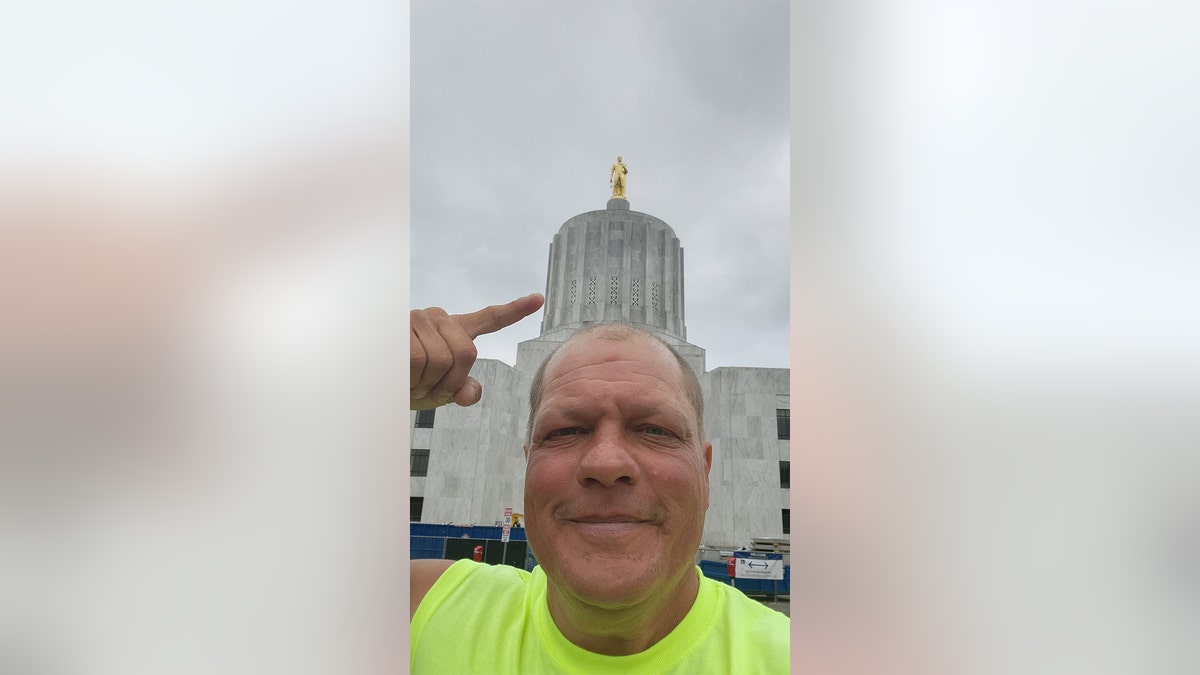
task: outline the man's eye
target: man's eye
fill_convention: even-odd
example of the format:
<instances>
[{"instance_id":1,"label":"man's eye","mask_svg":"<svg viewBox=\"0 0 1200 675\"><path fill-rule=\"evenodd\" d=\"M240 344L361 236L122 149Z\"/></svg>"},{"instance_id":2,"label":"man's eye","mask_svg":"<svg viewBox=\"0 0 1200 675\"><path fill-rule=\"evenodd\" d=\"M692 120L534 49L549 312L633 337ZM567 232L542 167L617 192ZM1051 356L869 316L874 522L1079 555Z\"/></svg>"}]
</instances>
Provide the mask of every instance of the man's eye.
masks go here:
<instances>
[{"instance_id":1,"label":"man's eye","mask_svg":"<svg viewBox=\"0 0 1200 675\"><path fill-rule=\"evenodd\" d=\"M576 435L580 433L580 429L576 427L566 428L551 431L548 435L548 437L556 437Z\"/></svg>"},{"instance_id":2,"label":"man's eye","mask_svg":"<svg viewBox=\"0 0 1200 675\"><path fill-rule=\"evenodd\" d=\"M670 435L667 431L661 427L655 426L648 426L643 428L644 431L653 435Z\"/></svg>"}]
</instances>

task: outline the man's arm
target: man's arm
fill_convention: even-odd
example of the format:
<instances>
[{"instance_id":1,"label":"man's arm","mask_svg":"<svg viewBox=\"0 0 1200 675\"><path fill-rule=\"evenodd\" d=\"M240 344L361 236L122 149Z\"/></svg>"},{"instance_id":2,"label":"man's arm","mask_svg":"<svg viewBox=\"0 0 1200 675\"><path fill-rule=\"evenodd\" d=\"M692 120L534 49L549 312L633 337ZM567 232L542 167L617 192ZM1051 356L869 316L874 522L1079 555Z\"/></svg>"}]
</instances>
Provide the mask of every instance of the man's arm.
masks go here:
<instances>
[{"instance_id":1,"label":"man's arm","mask_svg":"<svg viewBox=\"0 0 1200 675\"><path fill-rule=\"evenodd\" d=\"M449 567L456 561L435 559L410 560L410 622L419 605L432 586Z\"/></svg>"},{"instance_id":2,"label":"man's arm","mask_svg":"<svg viewBox=\"0 0 1200 675\"><path fill-rule=\"evenodd\" d=\"M473 340L480 335L495 332L528 316L542 307L545 297L536 293L502 305L491 306L469 314L451 315L436 307L411 311L410 316L410 406L413 411L438 407L453 401L465 407L481 400L482 386L468 375L477 355ZM454 561L449 560L423 559L410 561L410 619L431 587Z\"/></svg>"}]
</instances>

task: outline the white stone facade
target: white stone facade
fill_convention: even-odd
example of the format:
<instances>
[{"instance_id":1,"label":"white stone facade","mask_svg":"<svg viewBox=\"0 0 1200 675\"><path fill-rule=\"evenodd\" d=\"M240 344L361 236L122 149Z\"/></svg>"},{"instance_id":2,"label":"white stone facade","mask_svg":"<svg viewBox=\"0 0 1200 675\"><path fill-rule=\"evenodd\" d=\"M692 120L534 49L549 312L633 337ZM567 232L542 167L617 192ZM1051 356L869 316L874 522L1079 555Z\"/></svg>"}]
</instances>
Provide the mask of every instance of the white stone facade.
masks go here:
<instances>
[{"instance_id":1,"label":"white stone facade","mask_svg":"<svg viewBox=\"0 0 1200 675\"><path fill-rule=\"evenodd\" d=\"M714 449L710 474L710 507L706 518L704 540L707 545L720 548L748 545L751 537L783 538L782 514L789 504L789 489L781 486L781 462L790 462L790 440L780 439L777 410L790 410L788 369L722 367L707 373L700 379L705 401L705 431Z\"/></svg>"}]
</instances>

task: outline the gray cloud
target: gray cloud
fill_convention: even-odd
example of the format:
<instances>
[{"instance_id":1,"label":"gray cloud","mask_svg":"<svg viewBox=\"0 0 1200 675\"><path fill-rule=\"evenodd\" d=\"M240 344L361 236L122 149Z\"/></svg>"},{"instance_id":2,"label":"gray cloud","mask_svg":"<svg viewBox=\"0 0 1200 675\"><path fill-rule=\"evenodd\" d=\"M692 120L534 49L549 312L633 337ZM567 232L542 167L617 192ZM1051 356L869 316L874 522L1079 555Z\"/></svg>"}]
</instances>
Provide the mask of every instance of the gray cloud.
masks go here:
<instances>
[{"instance_id":1,"label":"gray cloud","mask_svg":"<svg viewBox=\"0 0 1200 675\"><path fill-rule=\"evenodd\" d=\"M658 216L672 225L685 248L688 339L708 350L708 366L788 366L788 211L789 207L788 6L785 2L713 3L418 2L412 4L412 302L415 307L437 305L461 313L544 289L549 242L564 220L582 212L604 208L609 194L608 169L619 153L630 168L628 196L633 209ZM539 321L533 319L478 342L481 355L513 363L516 342L537 336Z\"/></svg>"}]
</instances>

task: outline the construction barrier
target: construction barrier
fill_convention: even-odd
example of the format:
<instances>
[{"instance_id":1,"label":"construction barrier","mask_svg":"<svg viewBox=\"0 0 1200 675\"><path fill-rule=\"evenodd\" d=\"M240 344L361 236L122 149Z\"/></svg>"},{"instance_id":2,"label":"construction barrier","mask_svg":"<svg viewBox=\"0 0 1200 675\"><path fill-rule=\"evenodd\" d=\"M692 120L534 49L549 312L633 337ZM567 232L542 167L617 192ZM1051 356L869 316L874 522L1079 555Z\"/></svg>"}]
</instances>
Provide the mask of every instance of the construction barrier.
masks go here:
<instances>
[{"instance_id":1,"label":"construction barrier","mask_svg":"<svg viewBox=\"0 0 1200 675\"><path fill-rule=\"evenodd\" d=\"M484 545L484 561L496 564L501 562L522 568L519 558L523 548L524 569L531 570L537 563L531 550L527 548L524 528L517 527L510 530L510 549L506 555L501 538L502 528L498 526L465 526L419 523L410 523L410 559L449 559L470 558L475 545ZM790 565L785 565L783 580L749 579L733 579L733 586L747 595L767 596L790 595ZM700 560L698 564L705 576L725 584L730 584L730 577L725 560ZM513 542L520 542L519 546L513 546Z\"/></svg>"},{"instance_id":2,"label":"construction barrier","mask_svg":"<svg viewBox=\"0 0 1200 675\"><path fill-rule=\"evenodd\" d=\"M454 560L473 557L475 546L483 546L482 562L492 564L506 564L531 571L537 563L527 545L524 528L511 528L509 543L501 541L502 528L497 526L463 526L417 523L410 523L410 559L447 559Z\"/></svg>"}]
</instances>

